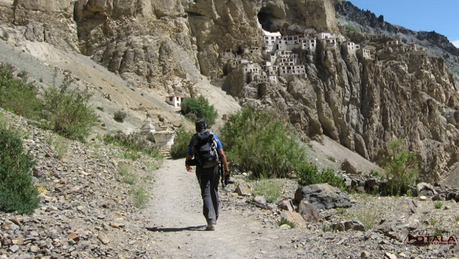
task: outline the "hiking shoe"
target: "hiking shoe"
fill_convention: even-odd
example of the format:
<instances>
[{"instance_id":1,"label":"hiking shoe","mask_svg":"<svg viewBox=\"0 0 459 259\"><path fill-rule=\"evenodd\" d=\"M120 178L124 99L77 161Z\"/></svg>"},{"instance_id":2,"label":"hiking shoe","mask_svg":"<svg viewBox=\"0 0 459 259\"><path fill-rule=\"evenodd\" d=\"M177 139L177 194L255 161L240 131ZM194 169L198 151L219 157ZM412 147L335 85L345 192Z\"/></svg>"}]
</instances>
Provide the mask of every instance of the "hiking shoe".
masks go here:
<instances>
[{"instance_id":1,"label":"hiking shoe","mask_svg":"<svg viewBox=\"0 0 459 259\"><path fill-rule=\"evenodd\" d=\"M225 185L232 184L234 183L234 180L228 176L226 177L225 178Z\"/></svg>"},{"instance_id":2,"label":"hiking shoe","mask_svg":"<svg viewBox=\"0 0 459 259\"><path fill-rule=\"evenodd\" d=\"M209 223L206 228L207 231L214 231L215 229L215 224L211 223Z\"/></svg>"}]
</instances>

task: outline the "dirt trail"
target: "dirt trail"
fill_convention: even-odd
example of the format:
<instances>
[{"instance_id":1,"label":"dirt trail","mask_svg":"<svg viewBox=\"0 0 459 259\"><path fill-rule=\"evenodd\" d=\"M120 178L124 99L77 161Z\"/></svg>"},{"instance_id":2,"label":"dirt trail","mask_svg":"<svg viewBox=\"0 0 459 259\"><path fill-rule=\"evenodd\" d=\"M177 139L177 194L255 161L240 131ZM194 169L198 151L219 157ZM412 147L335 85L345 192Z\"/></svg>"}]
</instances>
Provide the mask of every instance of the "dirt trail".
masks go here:
<instances>
[{"instance_id":1,"label":"dirt trail","mask_svg":"<svg viewBox=\"0 0 459 259\"><path fill-rule=\"evenodd\" d=\"M237 197L230 197L232 194L224 190L220 190L221 204L221 214L215 231L205 231L206 220L202 215L202 203L198 184L194 172L186 172L184 164L184 159L179 160L166 160L163 165L155 174L155 182L153 188L153 193L150 203L144 213L149 220L147 227L151 232L158 244L164 250L160 252L166 258L279 258L279 242L283 243L280 236L285 236L288 230L283 230L263 225L262 220L256 220L256 215L247 208L239 209L228 205L229 199L237 199Z\"/></svg>"}]
</instances>

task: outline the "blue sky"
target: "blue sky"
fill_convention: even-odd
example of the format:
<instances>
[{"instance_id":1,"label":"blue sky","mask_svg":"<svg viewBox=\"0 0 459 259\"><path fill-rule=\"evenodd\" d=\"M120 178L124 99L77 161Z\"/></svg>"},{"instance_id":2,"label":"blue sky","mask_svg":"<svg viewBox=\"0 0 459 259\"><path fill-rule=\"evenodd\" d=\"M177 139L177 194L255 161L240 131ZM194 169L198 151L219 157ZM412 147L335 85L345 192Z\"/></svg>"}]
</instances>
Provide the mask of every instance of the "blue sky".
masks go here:
<instances>
[{"instance_id":1,"label":"blue sky","mask_svg":"<svg viewBox=\"0 0 459 259\"><path fill-rule=\"evenodd\" d=\"M376 16L383 15L386 22L402 26L408 29L416 31L434 31L445 36L454 44L459 48L459 0L348 0L354 5L361 9L370 11L376 14Z\"/></svg>"}]
</instances>

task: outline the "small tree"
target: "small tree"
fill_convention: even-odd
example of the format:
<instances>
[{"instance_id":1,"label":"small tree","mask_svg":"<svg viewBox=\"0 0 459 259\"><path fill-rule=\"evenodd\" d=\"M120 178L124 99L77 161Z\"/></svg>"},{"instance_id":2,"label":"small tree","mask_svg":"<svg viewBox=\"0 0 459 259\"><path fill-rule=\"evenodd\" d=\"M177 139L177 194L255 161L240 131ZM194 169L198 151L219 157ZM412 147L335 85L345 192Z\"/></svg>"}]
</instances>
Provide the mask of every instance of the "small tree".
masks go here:
<instances>
[{"instance_id":1,"label":"small tree","mask_svg":"<svg viewBox=\"0 0 459 259\"><path fill-rule=\"evenodd\" d=\"M181 106L181 113L191 120L193 121L198 118L205 119L208 125L211 126L215 124L215 120L217 116L217 112L213 106L209 104L208 100L201 96L197 98L187 98L182 101Z\"/></svg>"},{"instance_id":2,"label":"small tree","mask_svg":"<svg viewBox=\"0 0 459 259\"><path fill-rule=\"evenodd\" d=\"M384 158L383 163L383 167L386 173L385 177L387 181L387 189L382 194L395 195L405 194L408 190L410 185L414 184L419 171L417 167L415 158L417 153L410 152L406 150L402 149L403 140L397 139L388 144L389 154Z\"/></svg>"},{"instance_id":3,"label":"small tree","mask_svg":"<svg viewBox=\"0 0 459 259\"><path fill-rule=\"evenodd\" d=\"M34 164L33 158L30 154L25 154L23 150L22 141L15 134L4 127L0 127L0 210L7 212L16 211L21 214L31 214L38 206L39 202L38 191L32 182L31 169Z\"/></svg>"}]
</instances>

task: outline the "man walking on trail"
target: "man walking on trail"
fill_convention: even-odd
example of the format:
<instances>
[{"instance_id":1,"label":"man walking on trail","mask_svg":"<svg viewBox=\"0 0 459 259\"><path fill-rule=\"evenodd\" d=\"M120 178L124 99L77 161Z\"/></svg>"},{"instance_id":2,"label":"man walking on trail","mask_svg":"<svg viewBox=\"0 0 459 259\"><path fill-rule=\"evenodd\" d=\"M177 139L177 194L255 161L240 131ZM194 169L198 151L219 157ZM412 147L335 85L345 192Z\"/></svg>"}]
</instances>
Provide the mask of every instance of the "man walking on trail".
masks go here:
<instances>
[{"instance_id":1,"label":"man walking on trail","mask_svg":"<svg viewBox=\"0 0 459 259\"><path fill-rule=\"evenodd\" d=\"M234 182L229 178L230 172L226 156L219 138L214 134L207 130L207 124L205 120L200 119L195 122L196 133L191 140L189 145L185 162L187 171L191 171L192 169L191 165L196 165L196 175L200 185L202 200L203 198L203 214L207 221L207 225L206 230L214 230L219 214L219 207L218 186L220 177L219 170L219 162L221 161L225 171L224 176L225 178L229 179L229 183Z\"/></svg>"}]
</instances>

